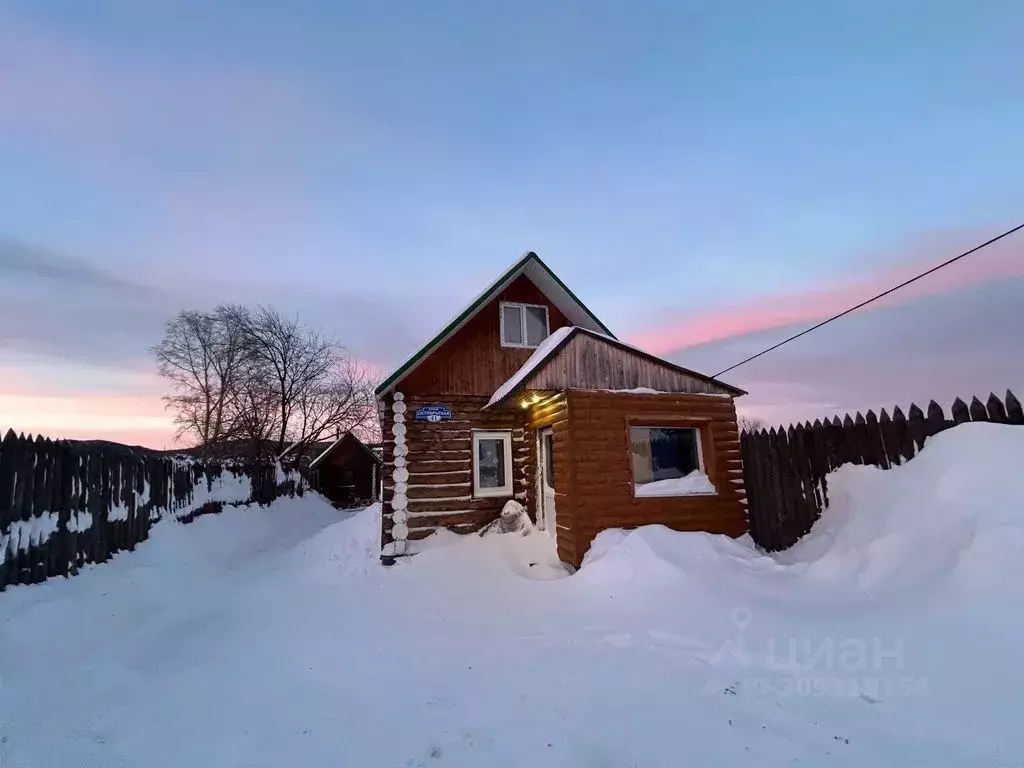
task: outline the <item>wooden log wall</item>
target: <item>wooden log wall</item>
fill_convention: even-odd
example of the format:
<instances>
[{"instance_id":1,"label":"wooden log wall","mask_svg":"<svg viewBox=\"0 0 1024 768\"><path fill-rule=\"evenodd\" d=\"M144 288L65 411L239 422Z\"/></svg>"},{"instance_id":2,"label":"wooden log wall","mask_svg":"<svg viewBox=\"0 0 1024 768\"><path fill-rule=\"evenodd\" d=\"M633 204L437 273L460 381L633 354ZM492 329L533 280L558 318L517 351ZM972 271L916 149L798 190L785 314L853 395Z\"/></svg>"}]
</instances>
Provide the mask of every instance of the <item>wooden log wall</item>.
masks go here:
<instances>
[{"instance_id":1,"label":"wooden log wall","mask_svg":"<svg viewBox=\"0 0 1024 768\"><path fill-rule=\"evenodd\" d=\"M578 566L596 533L609 528L626 528L659 523L682 531L706 531L738 536L748 531L739 435L733 398L726 396L690 394L635 394L569 390L567 394L567 424L561 438L555 433L555 461L571 467L571 477L560 481L567 486L569 540L563 547L561 529L559 535L559 550L565 561ZM668 497L635 497L629 434L630 425L694 427L699 430L705 470L718 493L712 495ZM556 501L556 516L562 529L563 508Z\"/></svg>"},{"instance_id":2,"label":"wooden log wall","mask_svg":"<svg viewBox=\"0 0 1024 768\"><path fill-rule=\"evenodd\" d=\"M497 518L508 498L474 498L472 471L472 430L510 430L512 437L513 497L525 505L531 503L530 466L535 460L527 440L523 412L513 410L483 411L490 396L439 396L409 395L399 392L386 396L383 415L383 471L382 552L385 557L405 554L405 545L398 542L422 539L443 526L460 533L473 532ZM434 423L415 420L415 409L427 405L445 405L452 409L453 420Z\"/></svg>"},{"instance_id":3,"label":"wooden log wall","mask_svg":"<svg viewBox=\"0 0 1024 768\"><path fill-rule=\"evenodd\" d=\"M186 522L201 514L219 510L218 503L202 504L203 491L225 472L248 476L251 498L238 500L269 503L277 493L274 468L265 466L236 469L178 462L165 455L107 443L91 444L18 436L10 430L0 444L0 592L10 585L38 583L51 577L74 575L84 563L104 563L117 551L130 550L147 538L152 524L169 513Z\"/></svg>"},{"instance_id":4,"label":"wooden log wall","mask_svg":"<svg viewBox=\"0 0 1024 768\"><path fill-rule=\"evenodd\" d=\"M884 407L877 415L872 411L789 426L743 433L741 439L743 469L749 504L750 532L756 543L767 550L786 549L807 533L829 503L826 475L845 463L873 465L885 469L900 465L916 456L928 437L963 423L977 421L1024 425L1024 412L1017 397L1009 389L1002 400L992 393L984 402L975 396L969 405L959 397L953 402L949 419L933 399L924 410L912 403L906 414L897 406L890 415Z\"/></svg>"}]
</instances>

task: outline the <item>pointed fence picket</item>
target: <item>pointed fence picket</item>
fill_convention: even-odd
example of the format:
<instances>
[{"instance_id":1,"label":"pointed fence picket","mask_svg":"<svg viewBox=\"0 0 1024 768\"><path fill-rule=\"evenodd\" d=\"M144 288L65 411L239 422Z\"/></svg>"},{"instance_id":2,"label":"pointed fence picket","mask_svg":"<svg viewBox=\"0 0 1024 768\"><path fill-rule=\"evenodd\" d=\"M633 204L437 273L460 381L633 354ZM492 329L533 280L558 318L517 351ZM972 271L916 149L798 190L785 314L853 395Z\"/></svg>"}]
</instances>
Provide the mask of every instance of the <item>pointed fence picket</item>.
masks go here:
<instances>
[{"instance_id":1,"label":"pointed fence picket","mask_svg":"<svg viewBox=\"0 0 1024 768\"><path fill-rule=\"evenodd\" d=\"M867 464L886 469L903 464L918 454L928 437L963 423L980 421L1024 425L1024 410L1015 394L1008 390L1002 400L993 393L984 401L974 396L969 405L959 397L953 402L948 420L936 401L929 402L926 412L912 403L906 415L897 405L890 414L884 409L849 415L781 428L741 433L741 448L751 536L757 544L767 550L785 550L807 533L829 503L827 474L845 463ZM0 473L0 489L4 479Z\"/></svg>"}]
</instances>

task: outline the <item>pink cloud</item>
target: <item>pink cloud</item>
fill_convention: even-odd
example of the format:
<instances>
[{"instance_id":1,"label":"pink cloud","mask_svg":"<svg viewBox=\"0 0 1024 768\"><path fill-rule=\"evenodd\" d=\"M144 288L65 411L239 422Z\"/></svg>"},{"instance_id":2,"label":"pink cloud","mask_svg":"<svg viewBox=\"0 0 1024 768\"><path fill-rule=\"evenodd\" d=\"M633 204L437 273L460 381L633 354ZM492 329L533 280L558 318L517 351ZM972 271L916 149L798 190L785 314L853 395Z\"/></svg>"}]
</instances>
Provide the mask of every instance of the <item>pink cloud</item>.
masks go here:
<instances>
[{"instance_id":1,"label":"pink cloud","mask_svg":"<svg viewBox=\"0 0 1024 768\"><path fill-rule=\"evenodd\" d=\"M0 391L0 437L9 427L20 433L42 434L45 438L102 439L159 449L181 447L182 443L176 439L171 414L166 411L160 397L153 393L163 391L163 382L156 374L142 371L132 371L118 376L118 387L75 390L74 385L55 386L37 372L12 368L9 376L5 376L6 391ZM372 377L379 379L382 374L380 366L373 362L354 358L353 363ZM123 394L125 385L134 385L141 394Z\"/></svg>"},{"instance_id":2,"label":"pink cloud","mask_svg":"<svg viewBox=\"0 0 1024 768\"><path fill-rule=\"evenodd\" d=\"M160 449L177 447L170 415L165 411L159 398L142 396L119 396L83 394L47 395L12 393L0 393L0 430L11 428L18 432L38 434L53 438L102 439Z\"/></svg>"},{"instance_id":3,"label":"pink cloud","mask_svg":"<svg viewBox=\"0 0 1024 768\"><path fill-rule=\"evenodd\" d=\"M666 322L632 332L628 336L629 342L657 354L663 354L705 343L718 341L791 325L812 324L829 317L917 274L985 239L983 235L972 241L966 237L956 238L956 243L929 249L932 255L841 284L754 299L746 303L675 316ZM954 293L966 288L1008 278L1024 276L1024 260L1021 247L1011 237L929 276L862 310L869 311L873 307L909 303L928 296Z\"/></svg>"}]
</instances>

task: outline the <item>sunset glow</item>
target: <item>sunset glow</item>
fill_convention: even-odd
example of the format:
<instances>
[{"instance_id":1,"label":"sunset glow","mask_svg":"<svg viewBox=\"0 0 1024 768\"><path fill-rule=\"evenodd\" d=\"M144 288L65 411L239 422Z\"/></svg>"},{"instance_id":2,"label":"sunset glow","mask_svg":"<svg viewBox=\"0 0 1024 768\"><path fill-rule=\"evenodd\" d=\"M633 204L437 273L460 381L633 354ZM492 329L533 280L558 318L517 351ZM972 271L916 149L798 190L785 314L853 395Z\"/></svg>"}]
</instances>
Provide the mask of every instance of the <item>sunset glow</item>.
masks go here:
<instances>
[{"instance_id":1,"label":"sunset glow","mask_svg":"<svg viewBox=\"0 0 1024 768\"><path fill-rule=\"evenodd\" d=\"M627 334L630 342L655 354L663 354L705 343L720 341L796 324L809 325L833 315L891 287L934 265L936 259L929 263L905 265L842 285L835 285L782 295L762 297L744 304L726 306L692 314L682 314L678 318ZM930 296L960 291L973 286L1024 275L1024 256L1019 250L1005 247L994 249L972 262L960 262L914 283L862 310L866 311L889 304L906 304Z\"/></svg>"}]
</instances>

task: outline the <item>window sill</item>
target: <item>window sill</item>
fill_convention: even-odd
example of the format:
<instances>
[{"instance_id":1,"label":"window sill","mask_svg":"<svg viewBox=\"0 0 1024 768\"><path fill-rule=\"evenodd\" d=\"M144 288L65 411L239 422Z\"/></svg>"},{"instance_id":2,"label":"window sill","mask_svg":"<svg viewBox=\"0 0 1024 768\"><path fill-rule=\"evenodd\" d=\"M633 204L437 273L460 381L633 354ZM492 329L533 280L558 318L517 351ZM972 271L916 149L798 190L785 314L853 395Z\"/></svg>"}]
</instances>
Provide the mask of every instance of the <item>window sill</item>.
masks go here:
<instances>
[{"instance_id":1,"label":"window sill","mask_svg":"<svg viewBox=\"0 0 1024 768\"><path fill-rule=\"evenodd\" d=\"M502 348L521 349L535 349L539 348L540 344L535 345L510 343L502 341L500 345Z\"/></svg>"},{"instance_id":2,"label":"window sill","mask_svg":"<svg viewBox=\"0 0 1024 768\"><path fill-rule=\"evenodd\" d=\"M494 489L492 490L475 490L473 494L473 498L499 498L506 497L511 498L514 496L512 489Z\"/></svg>"},{"instance_id":3,"label":"window sill","mask_svg":"<svg viewBox=\"0 0 1024 768\"><path fill-rule=\"evenodd\" d=\"M686 497L717 496L717 490L705 473L696 471L684 477L662 480L641 484L634 484L634 498L643 498Z\"/></svg>"},{"instance_id":4,"label":"window sill","mask_svg":"<svg viewBox=\"0 0 1024 768\"><path fill-rule=\"evenodd\" d=\"M690 498L713 497L718 496L717 491L691 492L674 491L658 492L649 492L645 493L634 490L634 498L639 499L674 498Z\"/></svg>"}]
</instances>

